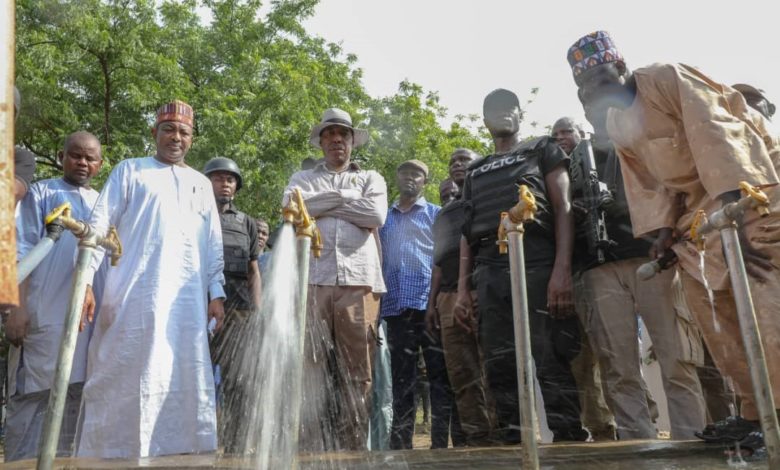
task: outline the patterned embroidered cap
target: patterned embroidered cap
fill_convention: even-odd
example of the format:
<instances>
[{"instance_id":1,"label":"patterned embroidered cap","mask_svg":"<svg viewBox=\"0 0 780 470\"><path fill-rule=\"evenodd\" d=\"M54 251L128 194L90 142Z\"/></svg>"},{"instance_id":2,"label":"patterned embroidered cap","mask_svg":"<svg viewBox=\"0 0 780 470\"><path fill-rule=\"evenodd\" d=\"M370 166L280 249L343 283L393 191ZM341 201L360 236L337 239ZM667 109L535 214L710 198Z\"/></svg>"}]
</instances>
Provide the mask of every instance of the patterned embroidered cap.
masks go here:
<instances>
[{"instance_id":1,"label":"patterned embroidered cap","mask_svg":"<svg viewBox=\"0 0 780 470\"><path fill-rule=\"evenodd\" d=\"M192 127L194 124L194 113L192 107L183 101L175 100L173 102L165 104L158 109L155 125L156 126L165 121L172 121L184 123Z\"/></svg>"},{"instance_id":2,"label":"patterned embroidered cap","mask_svg":"<svg viewBox=\"0 0 780 470\"><path fill-rule=\"evenodd\" d=\"M586 35L576 41L569 49L567 55L567 59L572 69L574 77L578 76L586 70L595 66L617 61L624 59L616 48L614 43L608 32L604 31L597 31Z\"/></svg>"}]
</instances>

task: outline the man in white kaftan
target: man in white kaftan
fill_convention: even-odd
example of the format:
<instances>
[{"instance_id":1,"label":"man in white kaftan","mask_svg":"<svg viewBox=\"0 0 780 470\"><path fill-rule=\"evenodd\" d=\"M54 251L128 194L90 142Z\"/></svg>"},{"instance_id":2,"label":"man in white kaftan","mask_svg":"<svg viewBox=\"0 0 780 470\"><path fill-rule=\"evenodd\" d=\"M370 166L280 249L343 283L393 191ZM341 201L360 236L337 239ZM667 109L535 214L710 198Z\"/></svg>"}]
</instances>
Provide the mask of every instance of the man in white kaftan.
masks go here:
<instances>
[{"instance_id":1,"label":"man in white kaftan","mask_svg":"<svg viewBox=\"0 0 780 470\"><path fill-rule=\"evenodd\" d=\"M60 343L72 290L73 276L77 258L78 240L70 231L65 230L49 253L24 282L21 308L12 312L6 322L6 336L12 344L9 354L9 400L7 406L5 461L35 458L37 454L51 386L54 378ZM89 220L99 193L89 187L90 180L99 170L102 162L100 144L95 136L86 132L78 132L69 136L59 157L63 167L63 177L40 181L31 185L17 212L17 259L21 261L46 235L45 216L64 203L70 203L72 217L82 220ZM71 455L83 385L86 373L87 345L90 333L89 327L78 335L58 448L58 455ZM95 278L95 292L100 296L103 274L102 269Z\"/></svg>"},{"instance_id":2,"label":"man in white kaftan","mask_svg":"<svg viewBox=\"0 0 780 470\"><path fill-rule=\"evenodd\" d=\"M81 457L126 458L215 451L217 446L214 386L208 345L207 316L215 318L220 329L223 316L223 248L219 217L210 180L183 162L191 143L193 116L190 106L178 101L159 108L154 133L157 145L156 156L124 160L115 167L104 187L92 221L99 233L104 233L110 225L115 225L124 250L119 266L110 269L89 350L87 380L84 386L84 409L77 455Z\"/></svg>"}]
</instances>

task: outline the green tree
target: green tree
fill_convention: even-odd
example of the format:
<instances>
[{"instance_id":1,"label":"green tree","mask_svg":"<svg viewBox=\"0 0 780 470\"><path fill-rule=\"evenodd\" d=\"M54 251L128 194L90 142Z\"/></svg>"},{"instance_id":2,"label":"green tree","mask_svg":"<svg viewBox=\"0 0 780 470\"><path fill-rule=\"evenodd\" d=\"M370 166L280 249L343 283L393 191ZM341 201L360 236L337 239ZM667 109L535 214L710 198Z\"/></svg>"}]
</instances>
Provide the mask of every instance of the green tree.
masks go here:
<instances>
[{"instance_id":1,"label":"green tree","mask_svg":"<svg viewBox=\"0 0 780 470\"><path fill-rule=\"evenodd\" d=\"M56 153L66 134L79 129L91 131L99 137L104 147L104 156L109 164L131 156L148 153L150 146L149 125L155 108L165 94L185 94L183 76L175 61L159 43L160 26L155 22L156 10L154 1L117 1L83 0L72 2L61 2L54 0L22 0L17 3L17 82L24 98L18 134L21 142L39 157L39 162L51 168L57 168Z\"/></svg>"},{"instance_id":2,"label":"green tree","mask_svg":"<svg viewBox=\"0 0 780 470\"><path fill-rule=\"evenodd\" d=\"M483 155L488 149L488 141L484 132L474 133L463 123L466 119L459 115L447 130L438 123L446 116L446 108L440 104L438 95L433 92L425 92L420 86L404 80L399 86L398 93L389 97L373 100L369 103L365 121L371 135L370 143L360 153L359 158L363 159L367 165L381 173L388 182L389 197L391 201L398 195L394 184L396 167L402 162L411 159L421 160L429 166L430 173L429 178L430 184L426 186L425 195L428 200L434 203L438 202L438 183L447 177L449 157L456 148L467 147Z\"/></svg>"},{"instance_id":3,"label":"green tree","mask_svg":"<svg viewBox=\"0 0 780 470\"><path fill-rule=\"evenodd\" d=\"M483 130L471 131L476 118L459 116L446 130L439 123L447 113L436 95L410 82L402 82L396 95L374 100L365 92L355 56L305 31L301 22L313 13L318 0L281 0L272 2L266 15L261 15L260 0L78 0L18 0L17 5L17 84L25 97L17 133L19 143L34 151L40 162L39 178L60 173L56 155L66 134L81 129L95 133L102 142L105 163L101 178L105 178L116 161L150 154L155 150L150 131L157 106L176 98L190 103L196 111L196 137L186 162L199 170L208 159L217 156L233 157L242 169L246 186L238 196L238 205L247 212L277 221L282 191L305 156L322 156L308 144L308 132L326 108L336 106L345 109L372 132L372 142L355 155L369 167L379 170L387 179L394 197L395 166L405 159L418 158L431 166L433 184L444 178L449 154L457 147L468 147L484 154L489 145ZM430 185L427 194L433 202L438 200L436 186Z\"/></svg>"}]
</instances>

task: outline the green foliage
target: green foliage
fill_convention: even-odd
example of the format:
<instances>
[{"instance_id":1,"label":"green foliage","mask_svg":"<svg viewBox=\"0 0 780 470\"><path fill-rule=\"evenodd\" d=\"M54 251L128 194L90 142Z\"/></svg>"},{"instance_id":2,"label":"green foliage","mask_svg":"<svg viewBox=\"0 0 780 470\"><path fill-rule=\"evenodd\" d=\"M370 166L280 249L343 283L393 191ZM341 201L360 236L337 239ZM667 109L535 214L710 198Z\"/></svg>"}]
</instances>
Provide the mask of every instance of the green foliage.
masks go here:
<instances>
[{"instance_id":1,"label":"green foliage","mask_svg":"<svg viewBox=\"0 0 780 470\"><path fill-rule=\"evenodd\" d=\"M393 198L396 165L412 157L425 161L431 169L431 183L425 192L430 201L438 202L437 183L446 177L448 157L456 147L467 147L484 154L489 151L489 139L476 116L457 116L448 129L439 124L446 112L437 95L409 82L402 82L396 95L378 99L370 98L363 87L355 56L344 52L340 46L308 34L300 23L313 13L317 0L275 0L260 13L260 0L70 0L18 0L17 5L17 85L24 96L17 132L18 142L37 154L39 165L38 177L50 177L61 172L55 156L67 133L86 129L100 137L105 162L101 180L119 160L155 153L150 130L157 106L176 98L192 104L196 114L196 138L186 162L197 169L213 156L227 156L237 161L244 175L245 186L238 196L238 206L252 214L277 221L282 191L304 157L321 155L308 144L309 131L326 107L342 107L371 132L371 143L354 154L355 159L385 175Z\"/></svg>"},{"instance_id":2,"label":"green foliage","mask_svg":"<svg viewBox=\"0 0 780 470\"><path fill-rule=\"evenodd\" d=\"M475 136L463 122L465 118L459 116L449 129L443 129L437 120L445 116L446 110L439 102L438 94L427 93L418 85L405 81L400 84L398 94L385 98L373 100L368 104L366 126L371 134L371 140L365 149L361 149L361 156L366 165L378 171L385 176L388 184L389 196L391 202L397 195L395 184L395 170L401 162L411 159L419 159L428 165L430 173L429 177L430 183L426 186L425 195L430 202L438 203L438 183L447 177L449 157L456 148L465 147L484 155L489 149L488 140L485 134Z\"/></svg>"}]
</instances>

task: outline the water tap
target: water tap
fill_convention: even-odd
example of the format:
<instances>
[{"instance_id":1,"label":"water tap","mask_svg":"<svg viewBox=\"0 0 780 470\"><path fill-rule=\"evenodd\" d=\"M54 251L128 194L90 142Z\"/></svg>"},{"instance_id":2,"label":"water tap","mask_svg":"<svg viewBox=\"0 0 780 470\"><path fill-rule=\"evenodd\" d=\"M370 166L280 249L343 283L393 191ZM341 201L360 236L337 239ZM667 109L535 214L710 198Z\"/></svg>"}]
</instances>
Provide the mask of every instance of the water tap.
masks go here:
<instances>
[{"instance_id":1,"label":"water tap","mask_svg":"<svg viewBox=\"0 0 780 470\"><path fill-rule=\"evenodd\" d=\"M534 220L537 207L534 195L526 185L520 185L518 189L518 203L505 212L501 212L496 244L499 246L499 253L504 254L508 253L508 232L524 232L523 223Z\"/></svg>"},{"instance_id":2,"label":"water tap","mask_svg":"<svg viewBox=\"0 0 780 470\"><path fill-rule=\"evenodd\" d=\"M706 214L703 210L698 210L695 215L690 229L690 235L691 239L696 245L698 251L702 253L705 249L705 238L702 232L701 228L708 222Z\"/></svg>"},{"instance_id":3,"label":"water tap","mask_svg":"<svg viewBox=\"0 0 780 470\"><path fill-rule=\"evenodd\" d=\"M311 238L311 245L312 253L315 258L319 258L323 247L320 231L316 226L314 218L309 215L303 199L301 190L298 188L294 188L287 206L282 209L284 221L293 225L296 229L296 237L305 236Z\"/></svg>"}]
</instances>

